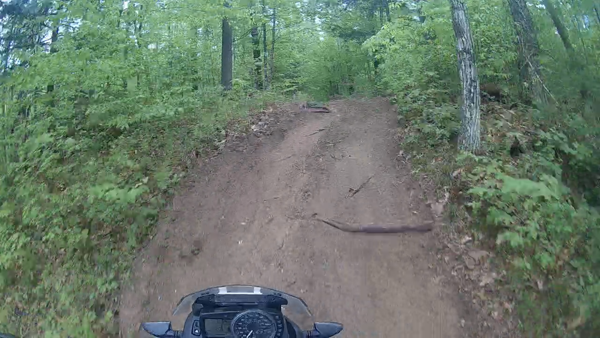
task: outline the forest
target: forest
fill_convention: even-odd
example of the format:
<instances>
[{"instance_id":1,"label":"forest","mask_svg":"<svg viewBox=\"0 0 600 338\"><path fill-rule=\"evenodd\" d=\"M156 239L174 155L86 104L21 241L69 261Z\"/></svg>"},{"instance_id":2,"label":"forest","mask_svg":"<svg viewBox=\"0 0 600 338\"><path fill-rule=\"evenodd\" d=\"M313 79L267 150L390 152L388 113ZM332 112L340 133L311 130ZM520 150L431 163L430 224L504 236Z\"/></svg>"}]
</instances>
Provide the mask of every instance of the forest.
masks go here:
<instances>
[{"instance_id":1,"label":"forest","mask_svg":"<svg viewBox=\"0 0 600 338\"><path fill-rule=\"evenodd\" d=\"M128 277L135 252L152 236L157 217L199 156L219 150L230 129L249 130L248 116L270 103L309 100L325 101L335 98L385 96L397 105L401 146L409 155L415 174L433 178L441 193L450 195L449 218L453 226L496 254L497 269L507 272L501 287L514 298L522 334L532 337L591 337L600 335L600 96L600 4L593 0L191 0L2 0L0 11L0 139L0 294L0 329L22 337L115 336L119 287Z\"/></svg>"}]
</instances>

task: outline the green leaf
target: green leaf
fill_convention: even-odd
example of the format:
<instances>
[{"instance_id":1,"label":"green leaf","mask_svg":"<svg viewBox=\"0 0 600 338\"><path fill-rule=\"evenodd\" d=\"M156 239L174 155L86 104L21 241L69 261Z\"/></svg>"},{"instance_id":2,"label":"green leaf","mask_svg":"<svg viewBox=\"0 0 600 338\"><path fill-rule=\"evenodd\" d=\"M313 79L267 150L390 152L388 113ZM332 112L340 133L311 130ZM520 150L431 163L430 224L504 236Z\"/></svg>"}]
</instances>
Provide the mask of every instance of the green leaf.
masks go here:
<instances>
[{"instance_id":1,"label":"green leaf","mask_svg":"<svg viewBox=\"0 0 600 338\"><path fill-rule=\"evenodd\" d=\"M496 242L499 245L508 242L510 246L514 248L523 246L525 242L523 238L519 233L511 231L507 231L498 235Z\"/></svg>"}]
</instances>

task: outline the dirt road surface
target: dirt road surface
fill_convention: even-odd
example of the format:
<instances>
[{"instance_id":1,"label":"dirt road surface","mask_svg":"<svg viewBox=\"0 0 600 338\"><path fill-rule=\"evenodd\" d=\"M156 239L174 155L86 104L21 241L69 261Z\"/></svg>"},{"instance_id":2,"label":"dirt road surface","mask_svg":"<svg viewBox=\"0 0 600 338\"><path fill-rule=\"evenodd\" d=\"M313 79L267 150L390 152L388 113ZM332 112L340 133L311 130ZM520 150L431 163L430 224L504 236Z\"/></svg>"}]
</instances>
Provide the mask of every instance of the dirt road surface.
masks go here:
<instances>
[{"instance_id":1,"label":"dirt road surface","mask_svg":"<svg viewBox=\"0 0 600 338\"><path fill-rule=\"evenodd\" d=\"M400 150L396 137L396 113L386 99L332 101L330 114L283 113L280 121L272 126L272 135L248 141L244 151L229 150L207 162L193 174L193 182L174 199L172 209L163 217L155 237L139 255L130 285L124 285L120 310L121 332L124 337L135 331L143 320L173 320L175 327L180 329L183 318L171 318L171 311L183 295L205 288L225 284L254 284L283 290L303 298L311 308L315 320L341 322L346 327L340 337L356 338L447 337L465 337L461 323L462 306L454 289L442 283L432 267L435 263L433 234L385 234L377 235L345 233L313 219L313 214L355 225L374 224L382 225L419 224L432 219L431 211L422 199L422 193L411 178L409 170L400 164L396 158ZM356 189L372 175L371 180L354 196L348 197L350 189Z\"/></svg>"}]
</instances>

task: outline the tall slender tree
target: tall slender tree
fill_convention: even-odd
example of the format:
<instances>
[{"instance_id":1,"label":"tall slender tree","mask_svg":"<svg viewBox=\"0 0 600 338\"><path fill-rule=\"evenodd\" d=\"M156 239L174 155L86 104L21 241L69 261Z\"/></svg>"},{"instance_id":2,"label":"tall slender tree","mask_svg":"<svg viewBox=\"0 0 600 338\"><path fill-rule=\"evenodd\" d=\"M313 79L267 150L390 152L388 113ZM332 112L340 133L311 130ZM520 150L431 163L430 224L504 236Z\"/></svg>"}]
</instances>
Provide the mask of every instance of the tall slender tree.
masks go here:
<instances>
[{"instance_id":1,"label":"tall slender tree","mask_svg":"<svg viewBox=\"0 0 600 338\"><path fill-rule=\"evenodd\" d=\"M509 8L513 19L519 46L518 55L518 63L520 71L521 86L521 96L524 101L529 103L532 98L545 104L547 100L543 86L539 60L539 50L536 30L529 10L527 6L526 0L508 0Z\"/></svg>"},{"instance_id":2,"label":"tall slender tree","mask_svg":"<svg viewBox=\"0 0 600 338\"><path fill-rule=\"evenodd\" d=\"M571 62L571 67L574 72L578 73L580 81L580 91L581 97L585 100L589 96L586 78L586 74L584 74L584 63L580 55L577 54L570 39L568 31L564 24L558 11L551 0L543 0L542 2L544 5L554 24L557 32L561 39L566 50L569 55Z\"/></svg>"},{"instance_id":3,"label":"tall slender tree","mask_svg":"<svg viewBox=\"0 0 600 338\"><path fill-rule=\"evenodd\" d=\"M391 22L391 16L390 9L389 0L383 0L383 5L385 10L386 16L388 22Z\"/></svg>"},{"instance_id":4,"label":"tall slender tree","mask_svg":"<svg viewBox=\"0 0 600 338\"><path fill-rule=\"evenodd\" d=\"M272 28L271 49L269 55L270 61L269 78L269 82L272 83L274 74L274 61L275 49L276 31L277 9L276 7L273 8L272 19Z\"/></svg>"},{"instance_id":5,"label":"tall slender tree","mask_svg":"<svg viewBox=\"0 0 600 338\"><path fill-rule=\"evenodd\" d=\"M230 90L232 88L233 68L233 36L232 29L226 16L222 20L222 43L221 76L221 83L222 87L226 90Z\"/></svg>"},{"instance_id":6,"label":"tall slender tree","mask_svg":"<svg viewBox=\"0 0 600 338\"><path fill-rule=\"evenodd\" d=\"M459 148L465 151L476 152L481 148L480 133L480 94L479 83L472 37L466 7L464 0L449 0L451 7L453 27L456 39L456 47L459 72L462 84L461 129L459 139Z\"/></svg>"},{"instance_id":7,"label":"tall slender tree","mask_svg":"<svg viewBox=\"0 0 600 338\"><path fill-rule=\"evenodd\" d=\"M562 21L558 12L552 1L548 0L543 0L542 2L547 11L551 18L556 28L557 32L561 39L566 49L570 52L574 50L568 34L568 32Z\"/></svg>"},{"instance_id":8,"label":"tall slender tree","mask_svg":"<svg viewBox=\"0 0 600 338\"><path fill-rule=\"evenodd\" d=\"M254 65L253 69L254 83L256 89L262 89L261 63L260 39L259 36L258 27L254 24L251 29L252 46L253 54Z\"/></svg>"},{"instance_id":9,"label":"tall slender tree","mask_svg":"<svg viewBox=\"0 0 600 338\"><path fill-rule=\"evenodd\" d=\"M264 79L263 88L267 91L269 88L269 83L268 60L268 55L267 36L267 32L266 23L267 22L263 21L262 26L263 48L263 75ZM264 0L262 0L262 5L263 15L266 19L267 12L267 8Z\"/></svg>"}]
</instances>

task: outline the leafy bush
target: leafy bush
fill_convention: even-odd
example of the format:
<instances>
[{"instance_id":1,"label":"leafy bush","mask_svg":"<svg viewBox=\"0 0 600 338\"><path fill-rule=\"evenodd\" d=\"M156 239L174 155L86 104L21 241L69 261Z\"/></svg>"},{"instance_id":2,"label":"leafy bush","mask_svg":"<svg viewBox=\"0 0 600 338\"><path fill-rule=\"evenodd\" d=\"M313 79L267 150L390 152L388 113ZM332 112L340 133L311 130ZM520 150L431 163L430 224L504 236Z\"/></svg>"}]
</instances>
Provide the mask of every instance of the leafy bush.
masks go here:
<instances>
[{"instance_id":1,"label":"leafy bush","mask_svg":"<svg viewBox=\"0 0 600 338\"><path fill-rule=\"evenodd\" d=\"M399 118L404 128L403 149L410 152L414 172L423 172L452 193L454 216L470 214L460 221L471 220L466 231L484 234L478 241L498 252L498 266L509 271L505 286L514 294L524 333L529 336L598 336L600 324L595 318L600 315L599 286L600 218L599 214L600 148L596 101L592 98L586 101L579 97L579 82L597 78L598 53L579 46L587 61L586 67L594 67L585 73L586 79L569 71L570 54L566 53L544 8L531 8L540 35L541 61L546 77L545 90L552 94L553 103L534 111L528 107L510 108L494 103L481 107L483 155L459 155L451 142L459 127L457 98L460 87L456 71L453 33L447 6L440 0L422 4L420 15L426 18L424 24L406 16L387 24L362 46L373 52L380 53L385 61L379 85L395 94L399 109ZM515 40L510 16L503 2L471 0L468 4L481 82L497 83L510 93L518 91ZM581 43L597 45L598 29L578 29ZM575 17L581 13L577 7L563 8Z\"/></svg>"},{"instance_id":2,"label":"leafy bush","mask_svg":"<svg viewBox=\"0 0 600 338\"><path fill-rule=\"evenodd\" d=\"M213 91L212 97L174 89L164 96L150 101L146 98L104 102L90 105L89 111L105 112L113 110L128 112L88 129L83 127L71 136L59 125L52 131L38 133L39 128L47 129L47 119L21 128L18 135L30 135L15 154L5 152L3 156L16 158L2 167L0 220L0 287L4 300L0 312L0 323L9 323L8 330L23 336L36 334L28 329L43 328L46 335L65 336L96 336L99 329L105 329L114 315L116 293L121 279L125 278L134 250L150 235L159 210L184 171L204 149L214 147L223 139L225 127L229 120L243 116L249 107L262 104L262 94L251 100L231 100L221 97L219 91Z\"/></svg>"},{"instance_id":3,"label":"leafy bush","mask_svg":"<svg viewBox=\"0 0 600 338\"><path fill-rule=\"evenodd\" d=\"M425 106L420 116L415 116L409 117L412 128L417 132L407 136L405 141L409 144L414 143L419 143L424 140L430 147L434 147L448 145L457 137L460 124L458 111L455 107L446 105L436 107L434 106L431 107Z\"/></svg>"},{"instance_id":4,"label":"leafy bush","mask_svg":"<svg viewBox=\"0 0 600 338\"><path fill-rule=\"evenodd\" d=\"M555 334L582 326L591 318L591 314L600 310L600 301L593 297L600 282L600 276L596 270L598 260L591 255L597 251L600 244L600 214L583 201L577 202L573 199L572 192L561 180L563 170L554 157L554 151L548 151L553 145L548 145L534 153L516 162L494 158L466 156L476 164L470 174L468 180L472 187L468 192L472 200L470 206L474 215L483 221L479 224L495 241L498 250L511 265L512 287L523 300L520 307L523 315L531 315L532 306L536 306L535 317L524 321L528 330L536 336L544 336L550 333ZM543 135L553 140L565 140L560 133ZM562 149L570 149L569 143L562 143ZM586 156L575 151L573 155Z\"/></svg>"},{"instance_id":5,"label":"leafy bush","mask_svg":"<svg viewBox=\"0 0 600 338\"><path fill-rule=\"evenodd\" d=\"M252 8L235 2L230 8L215 2L178 1L170 3L145 1L129 2L107 0L99 2L4 1L0 7L1 28L0 89L0 176L0 294L4 300L0 306L0 331L10 331L20 336L95 337L101 334L116 335L113 323L120 280L126 280L133 254L152 232L159 211L186 170L206 150L219 147L226 136L228 123L234 120L244 129L246 112L280 96L274 92L259 92L253 41L243 32L274 17L277 8L276 26L263 37L262 61L267 60L260 68L261 78L268 70L275 89L285 81L277 74L287 74L297 82L297 64L303 50L296 42L315 29L300 32L289 28L303 22L299 8L292 4L265 2ZM235 48L233 88L225 94L220 86L222 17L227 17L234 28Z\"/></svg>"},{"instance_id":6,"label":"leafy bush","mask_svg":"<svg viewBox=\"0 0 600 338\"><path fill-rule=\"evenodd\" d=\"M339 43L335 38L327 37L321 41L309 45L308 55L299 70L299 84L302 90L314 98L321 100L327 100L330 96L341 95L346 96L354 94L371 94L369 90L372 86L366 72L365 64L368 62L367 55L361 50L359 45L355 43Z\"/></svg>"},{"instance_id":7,"label":"leafy bush","mask_svg":"<svg viewBox=\"0 0 600 338\"><path fill-rule=\"evenodd\" d=\"M458 154L446 138L447 132L446 126L456 126L457 120L442 118L456 109L451 107L437 108L426 100L412 105L402 105L410 111L400 116L408 116L403 148L411 153L414 172L425 172L441 186L453 190L454 204L450 209L465 208L471 216L470 226L474 233L484 235L476 238L480 244L494 249L498 255L497 264L509 273L505 285L516 297L516 308L522 322L524 332L533 336L571 336L578 332L583 336L596 336L600 327L595 319L600 313L598 290L600 283L600 214L593 203L598 180L597 155L590 143L579 143L577 129L565 128L560 131L535 123L522 112L512 112L512 123L507 122L501 114L487 116L482 126L486 133L486 155ZM526 151L516 159L510 156L509 149L516 138ZM577 126L578 117L570 117L565 125ZM459 167L464 177L458 181L452 178ZM464 198L457 191L464 191Z\"/></svg>"}]
</instances>

